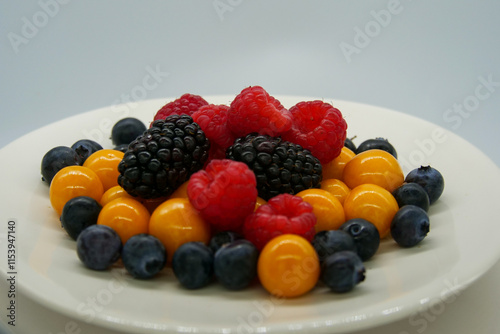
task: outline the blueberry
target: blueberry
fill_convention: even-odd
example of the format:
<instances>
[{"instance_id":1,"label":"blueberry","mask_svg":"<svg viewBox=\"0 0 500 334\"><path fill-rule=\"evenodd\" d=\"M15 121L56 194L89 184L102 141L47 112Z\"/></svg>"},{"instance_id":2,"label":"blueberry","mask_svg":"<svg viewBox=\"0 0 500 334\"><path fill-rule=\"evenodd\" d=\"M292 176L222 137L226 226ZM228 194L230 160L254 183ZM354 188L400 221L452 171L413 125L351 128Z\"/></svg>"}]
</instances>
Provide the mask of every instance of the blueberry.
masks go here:
<instances>
[{"instance_id":1,"label":"blueberry","mask_svg":"<svg viewBox=\"0 0 500 334\"><path fill-rule=\"evenodd\" d=\"M167 256L165 248L161 242L154 236L146 234L139 234L133 236L127 240L123 247L122 254L122 260L125 268L134 278L143 279L147 279L151 278L161 271L165 267L167 260Z\"/></svg>"},{"instance_id":2,"label":"blueberry","mask_svg":"<svg viewBox=\"0 0 500 334\"><path fill-rule=\"evenodd\" d=\"M111 133L111 137L113 144L117 146L123 144L130 144L134 140L140 135L141 135L146 131L146 127L144 123L136 118L129 117L119 120L113 127Z\"/></svg>"},{"instance_id":3,"label":"blueberry","mask_svg":"<svg viewBox=\"0 0 500 334\"><path fill-rule=\"evenodd\" d=\"M56 173L63 168L69 166L79 165L79 158L77 153L72 148L64 146L57 146L48 151L43 157L41 163L41 173L43 181L50 185L51 182Z\"/></svg>"},{"instance_id":4,"label":"blueberry","mask_svg":"<svg viewBox=\"0 0 500 334\"><path fill-rule=\"evenodd\" d=\"M349 250L355 252L357 251L355 242L351 235L345 231L339 230L328 230L324 231L317 232L312 241L312 244L318 255L321 264L328 256L333 254L337 252Z\"/></svg>"},{"instance_id":5,"label":"blueberry","mask_svg":"<svg viewBox=\"0 0 500 334\"><path fill-rule=\"evenodd\" d=\"M82 139L74 143L71 147L72 148L77 152L79 159L79 164L83 165L83 164L88 157L95 152L103 149L103 147L98 143L92 140L86 139Z\"/></svg>"},{"instance_id":6,"label":"blueberry","mask_svg":"<svg viewBox=\"0 0 500 334\"><path fill-rule=\"evenodd\" d=\"M110 227L103 225L92 225L83 230L77 238L77 254L82 263L87 267L94 270L104 270L108 268L120 258L122 247L121 239L117 233Z\"/></svg>"},{"instance_id":7,"label":"blueberry","mask_svg":"<svg viewBox=\"0 0 500 334\"><path fill-rule=\"evenodd\" d=\"M337 293L344 293L350 291L365 279L365 268L361 259L355 252L349 251L341 251L328 256L322 264L321 269L321 275L320 277L321 281L333 291Z\"/></svg>"},{"instance_id":8,"label":"blueberry","mask_svg":"<svg viewBox=\"0 0 500 334\"><path fill-rule=\"evenodd\" d=\"M257 249L252 243L247 240L242 239L223 246L215 253L214 260L214 272L217 279L224 287L230 290L240 290L248 286L257 277L257 263L259 254Z\"/></svg>"},{"instance_id":9,"label":"blueberry","mask_svg":"<svg viewBox=\"0 0 500 334\"><path fill-rule=\"evenodd\" d=\"M79 196L69 200L64 206L60 219L62 226L71 238L76 240L81 232L86 228L97 223L97 219L102 207L95 199L85 196Z\"/></svg>"},{"instance_id":10,"label":"blueberry","mask_svg":"<svg viewBox=\"0 0 500 334\"><path fill-rule=\"evenodd\" d=\"M374 139L369 139L363 142L357 147L356 154L358 154L365 151L373 149L378 149L383 150L389 153L395 157L396 158L397 158L397 154L396 150L392 144L386 139L382 138L376 138Z\"/></svg>"},{"instance_id":11,"label":"blueberry","mask_svg":"<svg viewBox=\"0 0 500 334\"><path fill-rule=\"evenodd\" d=\"M223 231L215 234L211 239L209 243L209 247L211 248L214 253L221 247L225 244L230 243L236 240L243 239L243 237L239 234L235 232L229 231Z\"/></svg>"},{"instance_id":12,"label":"blueberry","mask_svg":"<svg viewBox=\"0 0 500 334\"><path fill-rule=\"evenodd\" d=\"M344 142L344 146L351 150L352 152L356 152L357 150L356 146L353 142L352 139L346 138Z\"/></svg>"},{"instance_id":13,"label":"blueberry","mask_svg":"<svg viewBox=\"0 0 500 334\"><path fill-rule=\"evenodd\" d=\"M391 223L391 234L394 240L402 247L413 247L422 241L427 235L430 229L430 223L428 215L422 208L414 205L407 205L398 210Z\"/></svg>"},{"instance_id":14,"label":"blueberry","mask_svg":"<svg viewBox=\"0 0 500 334\"><path fill-rule=\"evenodd\" d=\"M429 209L430 203L429 197L427 193L424 188L417 183L405 183L393 191L393 195L397 202L400 208L406 205L415 205L422 208L426 213Z\"/></svg>"},{"instance_id":15,"label":"blueberry","mask_svg":"<svg viewBox=\"0 0 500 334\"><path fill-rule=\"evenodd\" d=\"M429 196L429 200L431 205L442 195L444 188L444 179L441 173L436 169L430 166L420 166L422 167L412 170L406 177L404 182L411 183L416 183L423 187Z\"/></svg>"},{"instance_id":16,"label":"blueberry","mask_svg":"<svg viewBox=\"0 0 500 334\"><path fill-rule=\"evenodd\" d=\"M128 150L129 146L129 144L121 144L116 146L115 145L114 150L116 150L120 151L124 153Z\"/></svg>"},{"instance_id":17,"label":"blueberry","mask_svg":"<svg viewBox=\"0 0 500 334\"><path fill-rule=\"evenodd\" d=\"M198 289L206 286L212 281L214 269L214 254L210 248L203 243L199 242L187 242L180 246L174 253L172 261L172 267L174 274L182 286L188 289Z\"/></svg>"},{"instance_id":18,"label":"blueberry","mask_svg":"<svg viewBox=\"0 0 500 334\"><path fill-rule=\"evenodd\" d=\"M367 220L360 218L354 218L356 219L351 219L345 222L339 229L346 232L350 234L353 239L356 246L357 253L361 260L365 261L371 258L377 251L379 247L380 243L380 235L377 228L372 223Z\"/></svg>"}]
</instances>

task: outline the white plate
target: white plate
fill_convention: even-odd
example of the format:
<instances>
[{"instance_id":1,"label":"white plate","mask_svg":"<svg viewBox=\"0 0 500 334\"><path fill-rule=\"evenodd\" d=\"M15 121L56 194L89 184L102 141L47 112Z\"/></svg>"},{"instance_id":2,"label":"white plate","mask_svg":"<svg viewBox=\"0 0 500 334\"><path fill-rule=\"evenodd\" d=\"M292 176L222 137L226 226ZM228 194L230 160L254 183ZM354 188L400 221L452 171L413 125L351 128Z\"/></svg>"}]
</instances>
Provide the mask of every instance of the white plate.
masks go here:
<instances>
[{"instance_id":1,"label":"white plate","mask_svg":"<svg viewBox=\"0 0 500 334\"><path fill-rule=\"evenodd\" d=\"M99 140L105 147L112 147L109 137L112 124L125 116L136 116L148 124L155 113L167 100L162 99L99 109L59 121L20 138L1 150L1 172L4 192L0 206L3 223L13 218L17 223L18 288L24 293L49 308L80 321L87 321L99 326L132 333L185 332L208 333L282 333L296 331L311 333L344 332L364 329L407 317L431 307L430 311L438 312L448 303L452 302L460 291L488 270L500 257L499 228L496 208L500 178L498 167L482 153L463 139L431 123L391 110L351 102L326 100L340 109L348 123L348 137L357 136L356 142L375 137L388 137L398 151L405 173L422 164L430 164L441 171L446 181L445 194L430 209L431 233L419 246L411 249L399 249L390 238L383 242L377 255L365 264L367 269L367 279L349 294L334 294L321 287L302 297L289 300L273 299L259 285L240 292L228 292L216 284L202 290L186 291L179 286L172 273L167 270L158 278L148 281L134 280L118 267L101 273L85 269L77 259L74 241L67 237L49 203L48 188L40 179L40 163L44 152L57 145L72 145L77 139L88 138ZM287 107L307 98L280 96L280 101ZM205 98L212 103L229 103L233 96L214 96ZM5 276L7 271L2 261L1 275Z\"/></svg>"}]
</instances>

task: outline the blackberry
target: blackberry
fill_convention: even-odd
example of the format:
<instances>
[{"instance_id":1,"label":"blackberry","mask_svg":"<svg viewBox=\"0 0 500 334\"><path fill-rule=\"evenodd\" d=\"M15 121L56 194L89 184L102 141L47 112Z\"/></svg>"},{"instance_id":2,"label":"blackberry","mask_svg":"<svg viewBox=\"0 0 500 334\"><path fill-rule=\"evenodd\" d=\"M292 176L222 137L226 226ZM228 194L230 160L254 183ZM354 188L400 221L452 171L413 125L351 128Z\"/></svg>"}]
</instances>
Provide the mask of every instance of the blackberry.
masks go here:
<instances>
[{"instance_id":1,"label":"blackberry","mask_svg":"<svg viewBox=\"0 0 500 334\"><path fill-rule=\"evenodd\" d=\"M195 172L202 169L208 157L210 143L197 123L188 115L172 115L163 120L155 120L149 129L130 143L129 147L118 167L119 175L118 182L130 195L145 198L155 198L169 196Z\"/></svg>"},{"instance_id":2,"label":"blackberry","mask_svg":"<svg viewBox=\"0 0 500 334\"><path fill-rule=\"evenodd\" d=\"M306 189L319 187L322 177L322 167L318 159L312 155L310 151L303 148L299 145L283 140L279 137L273 137L266 135L260 135L256 133L251 133L246 136L236 139L233 145L228 148L226 152L226 158L243 162L256 174L258 195L262 198L266 200L283 193L294 194Z\"/></svg>"}]
</instances>

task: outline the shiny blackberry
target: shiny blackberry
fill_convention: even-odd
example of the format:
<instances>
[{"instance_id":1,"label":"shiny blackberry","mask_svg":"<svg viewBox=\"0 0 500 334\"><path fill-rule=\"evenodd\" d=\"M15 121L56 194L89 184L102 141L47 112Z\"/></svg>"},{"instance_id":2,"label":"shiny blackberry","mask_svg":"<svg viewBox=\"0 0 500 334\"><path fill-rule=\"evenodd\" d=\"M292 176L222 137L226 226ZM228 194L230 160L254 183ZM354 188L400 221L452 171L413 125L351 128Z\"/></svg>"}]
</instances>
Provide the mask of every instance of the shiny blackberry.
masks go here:
<instances>
[{"instance_id":1,"label":"shiny blackberry","mask_svg":"<svg viewBox=\"0 0 500 334\"><path fill-rule=\"evenodd\" d=\"M210 143L197 123L193 122L192 118L187 115L172 115L163 120L157 120L140 136L130 143L129 147L118 167L119 173L118 182L129 194L143 198L155 198L169 196L195 172L202 169L208 157Z\"/></svg>"},{"instance_id":2,"label":"shiny blackberry","mask_svg":"<svg viewBox=\"0 0 500 334\"><path fill-rule=\"evenodd\" d=\"M233 145L228 148L226 152L226 158L243 162L249 166L256 176L258 193L260 197L266 200L283 193L294 194L306 189L313 188L319 188L322 177L322 167L318 159L308 150L304 149L299 145L280 139L282 138L252 133L244 137L238 138Z\"/></svg>"}]
</instances>

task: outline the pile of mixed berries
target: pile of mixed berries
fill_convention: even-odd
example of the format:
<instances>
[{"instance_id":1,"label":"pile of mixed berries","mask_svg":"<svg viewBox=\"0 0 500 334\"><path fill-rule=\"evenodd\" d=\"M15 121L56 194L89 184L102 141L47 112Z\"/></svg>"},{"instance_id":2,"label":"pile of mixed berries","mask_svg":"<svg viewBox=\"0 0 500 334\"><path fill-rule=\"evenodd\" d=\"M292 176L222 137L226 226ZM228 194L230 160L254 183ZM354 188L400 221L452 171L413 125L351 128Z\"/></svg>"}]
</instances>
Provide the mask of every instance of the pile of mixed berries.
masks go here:
<instances>
[{"instance_id":1,"label":"pile of mixed berries","mask_svg":"<svg viewBox=\"0 0 500 334\"><path fill-rule=\"evenodd\" d=\"M50 187L50 201L68 235L76 241L77 256L86 267L96 270L105 270L120 261L132 277L148 280L169 266L184 289L199 289L216 281L229 290L240 290L258 282L271 294L282 297L297 297L321 284L338 293L349 291L365 279L365 263L375 255L383 238L391 238L402 247L413 247L425 239L430 227L428 209L442 194L445 182L439 171L429 166L417 168L405 176L397 160L397 152L393 145L383 138L368 139L357 147L346 135L347 125L340 111L329 103L317 100L300 102L288 109L259 86L251 86L242 90L229 105L212 105L198 95L186 94L162 107L147 126L135 118L122 119L112 128L113 149L106 149L92 140L80 140L70 147L60 146L52 149L42 158L42 178Z\"/></svg>"}]
</instances>

